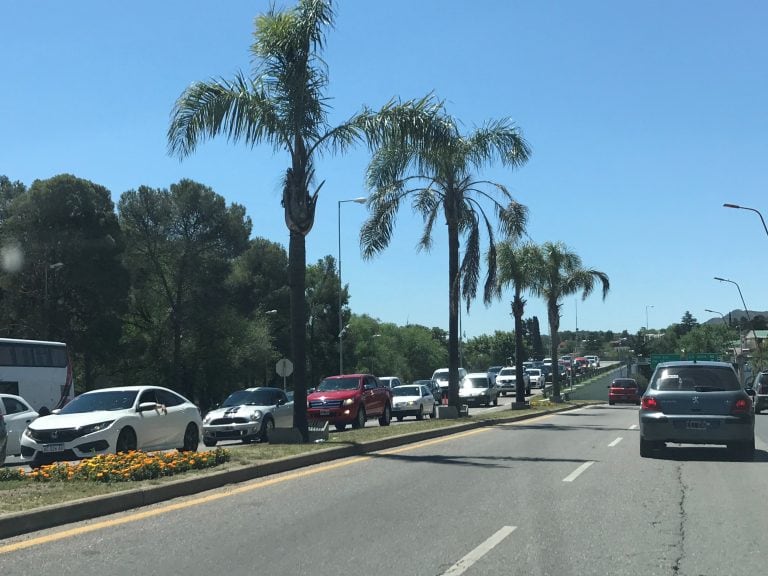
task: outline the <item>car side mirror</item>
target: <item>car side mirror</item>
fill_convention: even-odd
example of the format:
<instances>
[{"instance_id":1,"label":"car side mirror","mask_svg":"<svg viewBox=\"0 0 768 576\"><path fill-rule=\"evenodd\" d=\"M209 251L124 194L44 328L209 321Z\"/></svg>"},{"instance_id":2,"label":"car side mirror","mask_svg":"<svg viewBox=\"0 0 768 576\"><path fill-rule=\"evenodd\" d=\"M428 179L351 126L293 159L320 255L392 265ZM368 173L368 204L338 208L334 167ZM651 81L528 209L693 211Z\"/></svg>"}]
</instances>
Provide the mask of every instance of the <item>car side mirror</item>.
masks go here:
<instances>
[{"instance_id":1,"label":"car side mirror","mask_svg":"<svg viewBox=\"0 0 768 576\"><path fill-rule=\"evenodd\" d=\"M752 388L746 388L745 390L748 395L752 397L755 397L756 395L756 391Z\"/></svg>"},{"instance_id":2,"label":"car side mirror","mask_svg":"<svg viewBox=\"0 0 768 576\"><path fill-rule=\"evenodd\" d=\"M55 415L60 413L61 411L62 410L57 408L50 411L50 414Z\"/></svg>"},{"instance_id":3,"label":"car side mirror","mask_svg":"<svg viewBox=\"0 0 768 576\"><path fill-rule=\"evenodd\" d=\"M157 403L153 402L143 402L139 404L137 408L137 412L142 412L147 411L154 410L158 407Z\"/></svg>"}]
</instances>

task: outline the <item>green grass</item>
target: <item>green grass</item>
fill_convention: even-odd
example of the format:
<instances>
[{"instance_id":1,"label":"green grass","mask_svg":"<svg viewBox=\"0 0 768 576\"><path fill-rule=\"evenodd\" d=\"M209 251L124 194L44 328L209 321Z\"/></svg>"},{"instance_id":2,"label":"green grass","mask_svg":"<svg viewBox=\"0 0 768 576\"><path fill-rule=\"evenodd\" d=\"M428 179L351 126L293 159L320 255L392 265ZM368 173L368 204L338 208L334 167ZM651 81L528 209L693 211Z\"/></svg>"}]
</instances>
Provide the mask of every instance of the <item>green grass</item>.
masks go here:
<instances>
[{"instance_id":1,"label":"green grass","mask_svg":"<svg viewBox=\"0 0 768 576\"><path fill-rule=\"evenodd\" d=\"M574 401L557 405L551 404L524 410L502 410L486 413L481 416L471 416L454 420L444 419L426 419L422 421L407 421L396 426L382 427L374 420L361 429L338 432L332 429L328 441L322 443L273 445L269 444L221 445L232 453L230 462L212 468L191 471L168 477L152 480L110 483L86 481L55 481L43 483L30 480L16 480L0 481L0 514L19 512L62 503L84 498L161 484L178 480L261 463L268 461L333 447L360 444L385 438L419 431L450 427L468 422L486 422L503 421L517 416L543 414L555 407L586 405L589 401Z\"/></svg>"}]
</instances>

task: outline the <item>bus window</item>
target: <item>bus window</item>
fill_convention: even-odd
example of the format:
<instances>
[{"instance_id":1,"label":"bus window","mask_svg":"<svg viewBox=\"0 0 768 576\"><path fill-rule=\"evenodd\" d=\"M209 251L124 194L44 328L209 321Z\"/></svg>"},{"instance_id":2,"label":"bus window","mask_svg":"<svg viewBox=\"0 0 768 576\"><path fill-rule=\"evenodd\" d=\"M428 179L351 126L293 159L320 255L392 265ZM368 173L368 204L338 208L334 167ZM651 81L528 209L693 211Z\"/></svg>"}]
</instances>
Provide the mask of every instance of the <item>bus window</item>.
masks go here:
<instances>
[{"instance_id":1,"label":"bus window","mask_svg":"<svg viewBox=\"0 0 768 576\"><path fill-rule=\"evenodd\" d=\"M0 366L11 366L14 364L13 353L13 349L12 345L6 344L0 344Z\"/></svg>"}]
</instances>

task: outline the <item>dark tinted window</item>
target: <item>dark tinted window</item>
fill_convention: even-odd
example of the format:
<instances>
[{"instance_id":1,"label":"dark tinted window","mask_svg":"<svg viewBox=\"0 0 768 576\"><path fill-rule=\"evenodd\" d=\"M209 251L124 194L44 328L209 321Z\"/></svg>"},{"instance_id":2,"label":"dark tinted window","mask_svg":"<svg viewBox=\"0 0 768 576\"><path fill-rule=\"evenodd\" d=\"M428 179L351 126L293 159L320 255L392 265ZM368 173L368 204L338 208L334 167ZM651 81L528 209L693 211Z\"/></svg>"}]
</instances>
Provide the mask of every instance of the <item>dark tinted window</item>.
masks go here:
<instances>
[{"instance_id":1,"label":"dark tinted window","mask_svg":"<svg viewBox=\"0 0 768 576\"><path fill-rule=\"evenodd\" d=\"M3 398L2 401L4 405L6 414L11 414L20 413L29 409L19 401L13 398Z\"/></svg>"},{"instance_id":2,"label":"dark tinted window","mask_svg":"<svg viewBox=\"0 0 768 576\"><path fill-rule=\"evenodd\" d=\"M730 366L681 365L662 368L656 370L651 385L652 389L664 391L696 391L701 392L712 391L737 390L741 388L737 375Z\"/></svg>"},{"instance_id":3,"label":"dark tinted window","mask_svg":"<svg viewBox=\"0 0 768 576\"><path fill-rule=\"evenodd\" d=\"M120 410L132 408L138 391L112 391L100 391L81 395L77 397L69 403L61 410L61 414L81 413L102 410Z\"/></svg>"},{"instance_id":4,"label":"dark tinted window","mask_svg":"<svg viewBox=\"0 0 768 576\"><path fill-rule=\"evenodd\" d=\"M175 406L183 404L186 401L182 397L172 392L164 390L156 390L156 396L159 403L168 406Z\"/></svg>"}]
</instances>

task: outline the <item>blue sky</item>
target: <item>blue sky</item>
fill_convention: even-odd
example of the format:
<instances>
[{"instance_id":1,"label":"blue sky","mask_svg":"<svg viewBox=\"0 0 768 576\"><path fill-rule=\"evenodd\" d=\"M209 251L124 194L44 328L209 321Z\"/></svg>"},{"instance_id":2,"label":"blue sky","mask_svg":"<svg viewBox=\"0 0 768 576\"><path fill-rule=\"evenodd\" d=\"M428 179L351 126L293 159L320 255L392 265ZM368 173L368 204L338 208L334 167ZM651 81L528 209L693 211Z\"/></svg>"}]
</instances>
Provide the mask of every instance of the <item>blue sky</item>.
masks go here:
<instances>
[{"instance_id":1,"label":"blue sky","mask_svg":"<svg viewBox=\"0 0 768 576\"><path fill-rule=\"evenodd\" d=\"M723 312L742 307L736 286L712 280L716 275L737 281L750 309L767 311L768 239L756 213L722 208L724 201L757 208L768 218L766 158L768 127L768 5L760 1L661 1L343 0L336 3L336 28L328 33L325 59L329 66L332 121L339 122L365 106L378 107L393 97L408 99L434 92L468 131L490 118L511 117L534 150L530 163L514 171L496 166L480 175L505 184L530 211L529 237L537 242L562 240L582 257L584 264L608 273L612 288L605 302L598 295L564 302L561 329L592 330L636 331L647 323L659 329L679 320L687 309L701 322L713 316L705 308ZM268 8L269 1L135 0L129 2L4 0L0 5L0 79L0 173L25 183L67 172L108 187L116 201L123 192L144 185L164 188L184 177L203 182L230 201L245 205L255 234L288 245L280 204L280 179L288 156L265 145L252 149L220 140L207 142L183 162L167 155L166 132L173 103L189 83L249 69L254 16ZM395 239L387 251L368 262L360 257L358 231L367 214L364 205L342 204L342 273L350 288L352 310L388 322L447 327L447 247L442 229L430 254L414 250L423 224L405 207L398 220ZM315 226L307 241L308 263L337 252L337 201L365 195L364 172L369 153L362 148L342 157L325 157L317 165L318 178L324 179ZM462 319L466 337L512 328L508 292L502 300L486 308L479 299ZM544 304L531 297L525 311L547 325Z\"/></svg>"}]
</instances>

